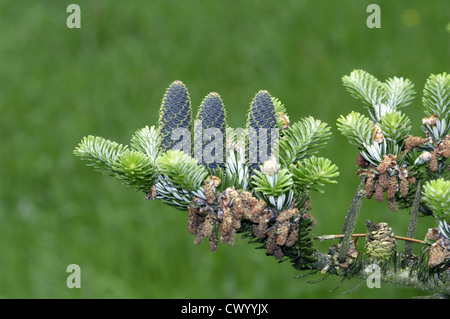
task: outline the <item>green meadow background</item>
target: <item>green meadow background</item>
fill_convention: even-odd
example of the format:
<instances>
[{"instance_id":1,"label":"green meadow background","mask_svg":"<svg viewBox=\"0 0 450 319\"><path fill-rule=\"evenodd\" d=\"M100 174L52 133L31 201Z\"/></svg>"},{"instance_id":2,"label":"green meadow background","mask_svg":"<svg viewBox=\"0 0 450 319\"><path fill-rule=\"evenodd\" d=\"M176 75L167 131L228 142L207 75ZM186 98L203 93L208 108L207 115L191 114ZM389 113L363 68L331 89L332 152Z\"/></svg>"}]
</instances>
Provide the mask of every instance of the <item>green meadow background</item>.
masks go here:
<instances>
[{"instance_id":1,"label":"green meadow background","mask_svg":"<svg viewBox=\"0 0 450 319\"><path fill-rule=\"evenodd\" d=\"M413 133L419 134L422 114L421 91L430 73L450 72L450 4L448 0L360 1L252 0L90 1L0 1L0 298L376 298L409 298L426 293L417 290L382 284L380 289L370 289L364 285L354 293L342 294L358 284L359 280L345 280L337 290L340 279L330 277L319 284L320 275L294 280L299 273L287 263L280 263L240 238L233 247L222 244L216 253L210 253L206 243L196 247L186 227L186 214L154 201L87 167L72 154L73 150L84 135L97 135L126 144L136 129L156 123L161 100L167 86L174 80L182 80L187 86L195 109L208 92L217 91L226 105L230 127L244 127L249 102L258 90L265 89L284 102L293 122L310 115L328 123L334 133L327 147L320 154L331 159L341 169L338 184L327 186L327 194L313 194L312 213L318 222L313 231L315 235L339 233L358 181L355 163L356 151L336 129L336 118L353 110L363 111L361 104L351 98L342 86L341 77L360 67L382 80L396 75L412 79L418 93L414 102L405 110L414 124ZM390 212L387 205L365 200L355 232L365 232L364 220L387 221L398 235L406 235L409 211ZM366 6L375 2L381 6L381 29L368 29ZM81 6L81 29L68 29L66 7L73 2ZM68 264L78 264L81 268L81 289L69 289L66 285ZM436 226L431 217L420 218L416 236L422 240L428 228ZM323 251L332 242L317 244Z\"/></svg>"}]
</instances>

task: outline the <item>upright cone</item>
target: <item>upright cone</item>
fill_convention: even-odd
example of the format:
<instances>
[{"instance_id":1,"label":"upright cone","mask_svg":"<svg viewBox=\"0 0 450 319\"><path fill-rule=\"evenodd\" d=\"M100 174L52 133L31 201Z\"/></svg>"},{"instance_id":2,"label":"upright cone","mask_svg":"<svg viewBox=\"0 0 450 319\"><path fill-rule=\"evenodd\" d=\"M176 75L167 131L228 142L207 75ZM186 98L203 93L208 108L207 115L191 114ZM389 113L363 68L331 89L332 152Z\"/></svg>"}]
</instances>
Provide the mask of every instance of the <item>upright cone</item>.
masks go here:
<instances>
[{"instance_id":1,"label":"upright cone","mask_svg":"<svg viewBox=\"0 0 450 319\"><path fill-rule=\"evenodd\" d=\"M195 129L194 154L199 163L212 170L218 168L218 167L223 168L225 159L226 131L226 115L224 105L218 93L212 92L207 95L202 102L199 111L195 125Z\"/></svg>"},{"instance_id":2,"label":"upright cone","mask_svg":"<svg viewBox=\"0 0 450 319\"><path fill-rule=\"evenodd\" d=\"M266 90L262 90L257 93L252 102L250 108L247 125L248 133L248 144L247 149L249 166L251 170L259 170L259 166L267 160L272 155L278 155L276 149L278 141L278 132L277 117L271 95Z\"/></svg>"},{"instance_id":3,"label":"upright cone","mask_svg":"<svg viewBox=\"0 0 450 319\"><path fill-rule=\"evenodd\" d=\"M167 89L163 99L160 111L159 126L161 137L161 150L163 153L173 149L179 149L184 151L190 155L191 149L192 110L188 91L184 84L180 81L174 81Z\"/></svg>"},{"instance_id":4,"label":"upright cone","mask_svg":"<svg viewBox=\"0 0 450 319\"><path fill-rule=\"evenodd\" d=\"M366 252L371 260L377 259L379 261L385 261L389 259L395 252L396 247L396 243L394 233L387 223L381 223L377 224L369 220L366 221L366 226L368 230L366 240Z\"/></svg>"}]
</instances>

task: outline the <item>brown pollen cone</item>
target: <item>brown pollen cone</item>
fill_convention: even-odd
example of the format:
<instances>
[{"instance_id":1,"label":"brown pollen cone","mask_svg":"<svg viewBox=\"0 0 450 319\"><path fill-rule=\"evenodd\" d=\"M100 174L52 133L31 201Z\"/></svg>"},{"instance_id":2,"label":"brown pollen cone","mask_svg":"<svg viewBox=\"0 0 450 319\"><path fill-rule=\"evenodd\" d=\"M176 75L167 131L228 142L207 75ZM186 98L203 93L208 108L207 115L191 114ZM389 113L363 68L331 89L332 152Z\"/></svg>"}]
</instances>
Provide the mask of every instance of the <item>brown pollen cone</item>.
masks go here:
<instances>
[{"instance_id":1,"label":"brown pollen cone","mask_svg":"<svg viewBox=\"0 0 450 319\"><path fill-rule=\"evenodd\" d=\"M267 203L264 200L260 199L253 207L251 211L251 215L255 218L260 215L263 210L267 207Z\"/></svg>"},{"instance_id":2,"label":"brown pollen cone","mask_svg":"<svg viewBox=\"0 0 450 319\"><path fill-rule=\"evenodd\" d=\"M380 183L378 182L375 189L375 198L378 203L379 203L383 202L384 198L384 190Z\"/></svg>"},{"instance_id":3,"label":"brown pollen cone","mask_svg":"<svg viewBox=\"0 0 450 319\"><path fill-rule=\"evenodd\" d=\"M430 248L429 255L428 266L430 267L434 267L438 266L444 262L446 258L447 255L445 249L440 245L437 242L432 244Z\"/></svg>"},{"instance_id":4,"label":"brown pollen cone","mask_svg":"<svg viewBox=\"0 0 450 319\"><path fill-rule=\"evenodd\" d=\"M235 217L239 219L245 218L255 223L259 222L259 215L256 214L260 209L253 211L254 206L260 201L252 196L251 192L245 191L238 196L234 200L233 209ZM259 205L263 205L261 202Z\"/></svg>"},{"instance_id":5,"label":"brown pollen cone","mask_svg":"<svg viewBox=\"0 0 450 319\"><path fill-rule=\"evenodd\" d=\"M450 135L447 135L443 141L442 142L442 156L446 157L444 158L449 158L450 156Z\"/></svg>"},{"instance_id":6,"label":"brown pollen cone","mask_svg":"<svg viewBox=\"0 0 450 319\"><path fill-rule=\"evenodd\" d=\"M450 239L444 236L440 231L438 227L430 229L429 228L425 238L427 240L435 241L434 242L429 249L429 254L428 267L438 267L444 264L450 257Z\"/></svg>"},{"instance_id":7,"label":"brown pollen cone","mask_svg":"<svg viewBox=\"0 0 450 319\"><path fill-rule=\"evenodd\" d=\"M199 214L199 210L195 206L191 204L189 207L188 214L188 230L190 234L196 234L200 223L201 221L201 217Z\"/></svg>"},{"instance_id":8,"label":"brown pollen cone","mask_svg":"<svg viewBox=\"0 0 450 319\"><path fill-rule=\"evenodd\" d=\"M383 160L379 165L377 168L377 169L380 174L381 175L387 172L387 170L391 165L392 160L388 155L384 155L384 159Z\"/></svg>"},{"instance_id":9,"label":"brown pollen cone","mask_svg":"<svg viewBox=\"0 0 450 319\"><path fill-rule=\"evenodd\" d=\"M394 198L390 200L388 200L389 207L392 212L396 212L398 207L398 206L397 202L395 198Z\"/></svg>"},{"instance_id":10,"label":"brown pollen cone","mask_svg":"<svg viewBox=\"0 0 450 319\"><path fill-rule=\"evenodd\" d=\"M291 227L289 235L284 246L291 247L297 242L299 233L299 229L300 227L298 223L291 223Z\"/></svg>"},{"instance_id":11,"label":"brown pollen cone","mask_svg":"<svg viewBox=\"0 0 450 319\"><path fill-rule=\"evenodd\" d=\"M277 217L277 221L281 223L282 223L289 220L290 219L294 216L298 214L298 209L294 208L292 209L288 209L281 212L279 214Z\"/></svg>"},{"instance_id":12,"label":"brown pollen cone","mask_svg":"<svg viewBox=\"0 0 450 319\"><path fill-rule=\"evenodd\" d=\"M213 252L217 251L218 245L218 230L216 227L212 233L209 239L209 247L211 252Z\"/></svg>"},{"instance_id":13,"label":"brown pollen cone","mask_svg":"<svg viewBox=\"0 0 450 319\"><path fill-rule=\"evenodd\" d=\"M225 210L224 210L222 218L222 223L220 228L220 232L221 236L225 236L230 232L232 227L233 227L233 216L230 209L229 208Z\"/></svg>"},{"instance_id":14,"label":"brown pollen cone","mask_svg":"<svg viewBox=\"0 0 450 319\"><path fill-rule=\"evenodd\" d=\"M255 224L255 228L254 230L255 236L260 238L264 238L267 236L268 228L268 224L270 220L271 216L271 213L268 209L261 217L259 224L256 226Z\"/></svg>"},{"instance_id":15,"label":"brown pollen cone","mask_svg":"<svg viewBox=\"0 0 450 319\"><path fill-rule=\"evenodd\" d=\"M431 158L429 162L429 167L432 172L436 172L438 169L438 152L437 148L432 151L434 152L431 152Z\"/></svg>"},{"instance_id":16,"label":"brown pollen cone","mask_svg":"<svg viewBox=\"0 0 450 319\"><path fill-rule=\"evenodd\" d=\"M375 186L377 174L371 172L370 174L367 174L368 176L365 187L366 196L368 199L372 198L375 190Z\"/></svg>"},{"instance_id":17,"label":"brown pollen cone","mask_svg":"<svg viewBox=\"0 0 450 319\"><path fill-rule=\"evenodd\" d=\"M215 203L216 199L216 198L213 185L213 181L209 178L205 180L204 186L203 186L206 199L208 204L212 205Z\"/></svg>"},{"instance_id":18,"label":"brown pollen cone","mask_svg":"<svg viewBox=\"0 0 450 319\"><path fill-rule=\"evenodd\" d=\"M228 234L221 236L221 242L225 243L231 246L233 246L235 243L235 235L236 233L234 228L231 228L230 232Z\"/></svg>"},{"instance_id":19,"label":"brown pollen cone","mask_svg":"<svg viewBox=\"0 0 450 319\"><path fill-rule=\"evenodd\" d=\"M152 185L149 190L149 192L147 196L146 195L146 199L151 200L152 200L156 199L157 195L156 185Z\"/></svg>"},{"instance_id":20,"label":"brown pollen cone","mask_svg":"<svg viewBox=\"0 0 450 319\"><path fill-rule=\"evenodd\" d=\"M400 184L400 189L401 195L404 199L406 197L409 191L409 182L407 178L402 178Z\"/></svg>"},{"instance_id":21,"label":"brown pollen cone","mask_svg":"<svg viewBox=\"0 0 450 319\"><path fill-rule=\"evenodd\" d=\"M275 235L276 230L275 227L272 227L269 231L267 235L268 235L268 238L266 243L267 253L270 255L272 255L274 251L277 246L276 241L276 233Z\"/></svg>"},{"instance_id":22,"label":"brown pollen cone","mask_svg":"<svg viewBox=\"0 0 450 319\"><path fill-rule=\"evenodd\" d=\"M211 234L213 230L215 223L215 216L213 212L210 212L206 217L202 227L202 232L204 237L209 237Z\"/></svg>"},{"instance_id":23,"label":"brown pollen cone","mask_svg":"<svg viewBox=\"0 0 450 319\"><path fill-rule=\"evenodd\" d=\"M387 173L387 172L384 173L379 175L378 181L378 185L380 185L382 187L383 191L388 189L389 187L389 177Z\"/></svg>"},{"instance_id":24,"label":"brown pollen cone","mask_svg":"<svg viewBox=\"0 0 450 319\"><path fill-rule=\"evenodd\" d=\"M388 186L387 195L387 199L389 200L393 200L395 197L396 192L397 194L398 188L398 184L397 177L398 176L394 175L390 177Z\"/></svg>"},{"instance_id":25,"label":"brown pollen cone","mask_svg":"<svg viewBox=\"0 0 450 319\"><path fill-rule=\"evenodd\" d=\"M406 151L410 151L414 148L420 145L425 143L426 139L425 138L408 135L407 139L406 139L404 148Z\"/></svg>"},{"instance_id":26,"label":"brown pollen cone","mask_svg":"<svg viewBox=\"0 0 450 319\"><path fill-rule=\"evenodd\" d=\"M277 230L277 237L276 244L279 246L283 246L285 243L287 239L289 233L290 227L290 222L287 220L280 224Z\"/></svg>"},{"instance_id":27,"label":"brown pollen cone","mask_svg":"<svg viewBox=\"0 0 450 319\"><path fill-rule=\"evenodd\" d=\"M198 226L197 231L195 235L194 244L197 245L201 244L202 240L203 242L204 235L203 237L203 232L202 230L203 224L199 224L199 228Z\"/></svg>"}]
</instances>

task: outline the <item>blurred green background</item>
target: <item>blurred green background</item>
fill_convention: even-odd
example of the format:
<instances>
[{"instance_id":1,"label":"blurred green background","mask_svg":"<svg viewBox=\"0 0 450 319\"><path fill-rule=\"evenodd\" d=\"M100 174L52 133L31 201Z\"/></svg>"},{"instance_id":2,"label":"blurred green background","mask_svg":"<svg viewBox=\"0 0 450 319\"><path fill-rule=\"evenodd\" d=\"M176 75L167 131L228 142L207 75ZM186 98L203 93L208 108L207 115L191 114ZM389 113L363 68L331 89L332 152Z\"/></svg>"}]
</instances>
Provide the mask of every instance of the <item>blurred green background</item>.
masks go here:
<instances>
[{"instance_id":1,"label":"blurred green background","mask_svg":"<svg viewBox=\"0 0 450 319\"><path fill-rule=\"evenodd\" d=\"M186 227L186 214L154 201L145 200L144 195L124 187L114 179L96 173L72 155L72 151L84 135L93 134L127 144L135 129L156 123L159 106L166 87L175 79L187 84L195 108L209 91L218 91L226 105L230 127L243 127L248 106L254 94L261 88L284 101L293 122L310 115L330 124L334 133L328 147L321 152L340 167L339 184L328 186L326 195L313 195L313 214L317 221L314 234L338 233L358 182L355 164L356 151L336 130L336 118L355 109L363 112L361 105L350 97L341 84L341 77L360 67L382 80L394 76L409 77L415 84L418 95L406 111L415 125L412 133L420 134L419 124L423 111L420 101L423 86L430 73L450 72L450 5L448 1L377 1L381 8L381 29L369 29L366 25L368 1L249 0L245 1L192 0L188 1L75 1L81 8L81 29L68 29L66 8L72 1L14 1L0 0L0 134L1 138L0 195L0 297L7 298L411 298L424 292L383 284L380 289L369 289L364 285L354 294L341 294L358 284L358 280L346 280L338 290L330 292L341 278L330 278L318 284L307 283L321 276L293 279L298 273L287 263L280 264L240 238L233 248L222 244L216 253L209 252L207 243L195 247ZM365 200L355 232L365 232L364 220L388 221L398 236L406 234L408 211L390 212L387 205ZM73 263L81 266L81 289L68 289L66 267ZM422 218L416 236L422 240L427 228L436 226L431 218ZM331 242L317 244L324 250Z\"/></svg>"}]
</instances>

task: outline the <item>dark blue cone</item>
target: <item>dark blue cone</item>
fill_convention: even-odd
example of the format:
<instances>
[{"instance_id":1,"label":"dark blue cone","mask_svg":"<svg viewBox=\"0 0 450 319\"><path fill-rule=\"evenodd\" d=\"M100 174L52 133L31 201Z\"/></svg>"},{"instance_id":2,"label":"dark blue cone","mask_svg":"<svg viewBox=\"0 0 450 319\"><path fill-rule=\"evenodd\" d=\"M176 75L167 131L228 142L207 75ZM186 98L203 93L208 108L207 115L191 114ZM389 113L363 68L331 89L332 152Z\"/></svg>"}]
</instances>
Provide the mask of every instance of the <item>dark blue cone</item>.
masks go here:
<instances>
[{"instance_id":1,"label":"dark blue cone","mask_svg":"<svg viewBox=\"0 0 450 319\"><path fill-rule=\"evenodd\" d=\"M264 90L260 90L256 95L252 101L248 117L247 130L248 128L247 155L247 160L251 171L255 170L259 170L259 166L263 164L268 158L272 154L276 153L274 141L278 140L278 136L273 136L275 131L277 134L277 119L275 109L272 98L268 92Z\"/></svg>"},{"instance_id":2,"label":"dark blue cone","mask_svg":"<svg viewBox=\"0 0 450 319\"><path fill-rule=\"evenodd\" d=\"M196 159L198 159L200 164L211 170L224 167L225 157L226 125L226 115L224 106L219 94L212 92L205 97L200 107L195 128L194 154Z\"/></svg>"},{"instance_id":3,"label":"dark blue cone","mask_svg":"<svg viewBox=\"0 0 450 319\"><path fill-rule=\"evenodd\" d=\"M174 81L167 89L161 105L160 114L159 125L161 137L161 151L166 152L173 149L181 149L187 151L190 155L191 145L190 133L192 128L192 113L189 95L186 86L180 81ZM189 132L189 136L179 136L174 139L172 137L172 133L179 128L185 129L186 133Z\"/></svg>"}]
</instances>

